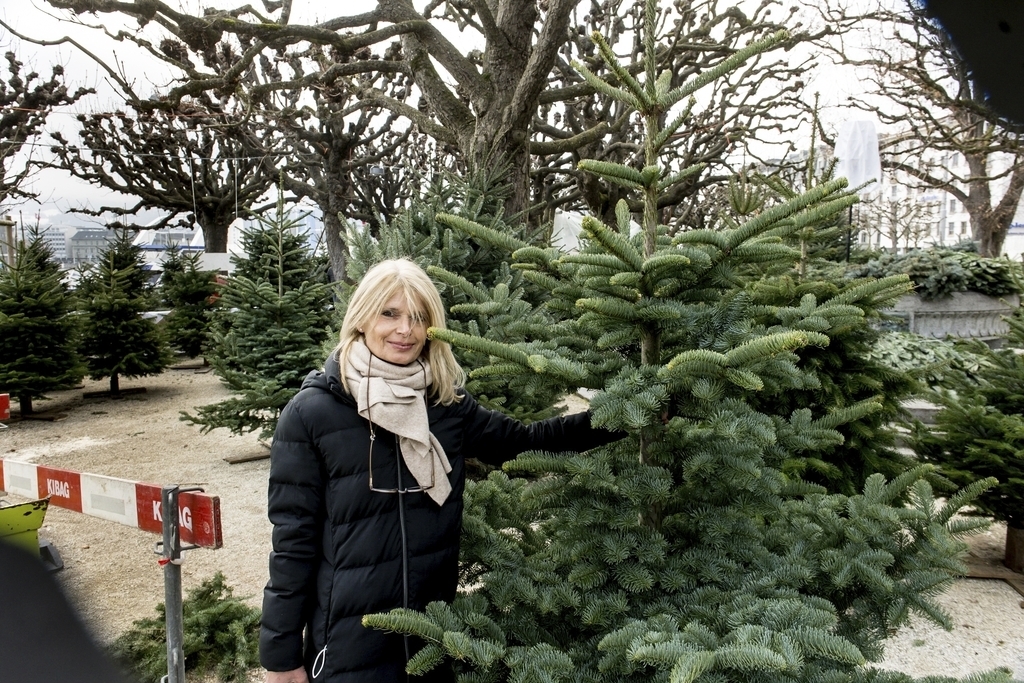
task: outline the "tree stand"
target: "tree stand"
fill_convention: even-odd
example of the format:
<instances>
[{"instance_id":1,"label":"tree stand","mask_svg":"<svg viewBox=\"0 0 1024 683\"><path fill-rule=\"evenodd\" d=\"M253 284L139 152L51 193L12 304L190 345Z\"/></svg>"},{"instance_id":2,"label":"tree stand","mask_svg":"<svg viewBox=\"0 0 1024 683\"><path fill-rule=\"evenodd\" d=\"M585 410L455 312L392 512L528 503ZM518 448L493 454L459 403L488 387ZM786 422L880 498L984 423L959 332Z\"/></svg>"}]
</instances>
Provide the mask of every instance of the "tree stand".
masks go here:
<instances>
[{"instance_id":1,"label":"tree stand","mask_svg":"<svg viewBox=\"0 0 1024 683\"><path fill-rule=\"evenodd\" d=\"M1010 569L1017 572L1024 571L1024 528L1018 528L1008 525L1007 529L1005 546L1004 565Z\"/></svg>"}]
</instances>

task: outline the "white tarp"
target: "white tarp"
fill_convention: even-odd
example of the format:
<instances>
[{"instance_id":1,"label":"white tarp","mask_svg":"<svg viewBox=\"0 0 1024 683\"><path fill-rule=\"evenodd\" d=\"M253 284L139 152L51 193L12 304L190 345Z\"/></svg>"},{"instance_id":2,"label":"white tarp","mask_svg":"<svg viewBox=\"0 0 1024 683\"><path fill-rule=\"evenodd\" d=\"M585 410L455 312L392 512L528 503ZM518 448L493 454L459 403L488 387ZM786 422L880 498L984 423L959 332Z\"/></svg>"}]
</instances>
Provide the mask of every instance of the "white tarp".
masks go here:
<instances>
[{"instance_id":1,"label":"white tarp","mask_svg":"<svg viewBox=\"0 0 1024 683\"><path fill-rule=\"evenodd\" d=\"M878 137L873 122L868 120L846 121L840 125L835 148L835 155L839 159L835 175L848 178L850 188L856 188L872 180L878 182L881 178L881 167L879 153ZM862 189L862 192L870 191L870 187Z\"/></svg>"},{"instance_id":2,"label":"white tarp","mask_svg":"<svg viewBox=\"0 0 1024 683\"><path fill-rule=\"evenodd\" d=\"M567 211L557 210L554 218L551 245L568 253L575 253L579 250L580 236L582 229L582 221L585 214L575 211ZM637 234L641 229L639 224L631 219L630 224L630 236Z\"/></svg>"}]
</instances>

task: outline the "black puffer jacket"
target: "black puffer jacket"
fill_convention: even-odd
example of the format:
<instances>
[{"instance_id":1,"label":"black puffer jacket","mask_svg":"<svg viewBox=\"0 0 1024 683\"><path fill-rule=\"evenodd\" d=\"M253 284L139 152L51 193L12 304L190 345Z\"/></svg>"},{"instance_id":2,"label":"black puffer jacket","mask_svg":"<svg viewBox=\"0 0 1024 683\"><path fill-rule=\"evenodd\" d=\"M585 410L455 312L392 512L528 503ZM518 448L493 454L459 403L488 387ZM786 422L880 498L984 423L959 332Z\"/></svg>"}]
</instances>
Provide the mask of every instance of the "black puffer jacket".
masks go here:
<instances>
[{"instance_id":1,"label":"black puffer jacket","mask_svg":"<svg viewBox=\"0 0 1024 683\"><path fill-rule=\"evenodd\" d=\"M458 404L427 406L430 429L442 445L451 465L452 493L440 507L424 493L388 494L369 491L369 424L358 415L354 399L340 386L337 360L332 356L324 372L310 373L299 392L282 413L272 445L268 514L273 525L273 551L270 557L270 579L264 594L260 647L262 665L270 671L288 671L305 665L309 672L326 644L315 681L382 683L404 680L408 645L402 636L363 628L361 616L404 606L420 610L433 600L452 601L456 592L465 477L464 458L473 456L496 466L526 450L583 451L618 438L607 431L591 429L587 412L526 425L482 407L467 393ZM416 483L398 453L394 435L377 426L373 457L375 488L414 487Z\"/></svg>"}]
</instances>

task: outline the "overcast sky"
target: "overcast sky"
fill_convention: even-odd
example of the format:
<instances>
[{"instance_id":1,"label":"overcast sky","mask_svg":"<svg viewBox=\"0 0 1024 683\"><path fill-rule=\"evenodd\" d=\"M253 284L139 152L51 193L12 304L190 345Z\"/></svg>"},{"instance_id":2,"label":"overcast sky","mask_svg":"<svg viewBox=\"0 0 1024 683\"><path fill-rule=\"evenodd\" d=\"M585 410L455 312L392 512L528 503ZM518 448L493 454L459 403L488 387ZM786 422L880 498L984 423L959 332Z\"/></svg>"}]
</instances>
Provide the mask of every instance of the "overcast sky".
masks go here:
<instances>
[{"instance_id":1,"label":"overcast sky","mask_svg":"<svg viewBox=\"0 0 1024 683\"><path fill-rule=\"evenodd\" d=\"M59 20L57 12L39 0L0 0L0 17L18 32L47 40L53 40L65 35L73 37L109 64L117 64L124 74L135 81L137 90L142 93L167 83L171 73L161 63L127 42L115 42L94 31ZM69 85L93 87L98 95L88 97L73 108L52 112L47 122L47 130L60 130L72 140L77 126L74 118L78 113L116 109L122 105L100 69L71 46L43 47L19 40L0 27L0 46L5 52L13 48L28 69L48 74L53 63L64 64ZM95 207L102 205L129 206L135 201L86 184L57 171L44 171L34 177L26 187L41 194L38 202L27 202L2 209L30 225L38 219L42 225L101 225L97 219L70 214L69 209L85 205ZM809 97L816 92L822 93L823 119L829 127L837 127L844 119L864 117L842 106L849 91L857 87L849 75L832 68L812 75L807 81ZM373 7L373 0L346 0L342 3L328 3L296 0L293 11L293 23L311 23L330 17L316 14L326 7L344 6L344 14L358 14ZM45 156L49 135L37 140L32 153ZM198 14L201 4L193 1L180 4ZM103 15L94 22L104 21L112 31L115 17ZM137 32L139 26L132 20L118 27ZM797 140L797 148L810 142Z\"/></svg>"}]
</instances>

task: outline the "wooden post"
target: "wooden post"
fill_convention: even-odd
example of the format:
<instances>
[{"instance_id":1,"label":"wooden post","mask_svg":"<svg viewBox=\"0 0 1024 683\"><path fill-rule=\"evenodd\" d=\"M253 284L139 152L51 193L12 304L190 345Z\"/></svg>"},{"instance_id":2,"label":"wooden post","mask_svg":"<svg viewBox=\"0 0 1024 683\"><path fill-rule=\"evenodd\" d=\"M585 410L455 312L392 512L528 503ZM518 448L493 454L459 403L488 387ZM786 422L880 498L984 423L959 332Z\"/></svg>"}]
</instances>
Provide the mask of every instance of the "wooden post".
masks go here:
<instances>
[{"instance_id":1,"label":"wooden post","mask_svg":"<svg viewBox=\"0 0 1024 683\"><path fill-rule=\"evenodd\" d=\"M1024 571L1024 528L1018 528L1008 525L1007 530L1005 546L1004 565L1010 569L1019 572Z\"/></svg>"},{"instance_id":2,"label":"wooden post","mask_svg":"<svg viewBox=\"0 0 1024 683\"><path fill-rule=\"evenodd\" d=\"M15 237L14 228L17 224L9 214L5 219L0 219L0 224L6 227L6 261L9 268L15 266Z\"/></svg>"}]
</instances>

